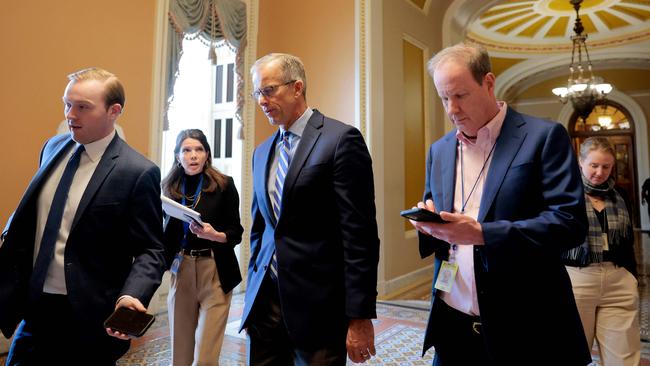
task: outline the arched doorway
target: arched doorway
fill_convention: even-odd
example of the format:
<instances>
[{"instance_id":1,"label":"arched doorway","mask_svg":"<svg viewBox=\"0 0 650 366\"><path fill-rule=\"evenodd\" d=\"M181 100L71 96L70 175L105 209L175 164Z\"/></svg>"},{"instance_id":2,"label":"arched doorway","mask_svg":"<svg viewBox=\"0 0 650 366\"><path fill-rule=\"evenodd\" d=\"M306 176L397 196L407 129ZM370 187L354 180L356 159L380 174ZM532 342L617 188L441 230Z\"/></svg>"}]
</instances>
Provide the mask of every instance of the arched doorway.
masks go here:
<instances>
[{"instance_id":1,"label":"arched doorway","mask_svg":"<svg viewBox=\"0 0 650 366\"><path fill-rule=\"evenodd\" d=\"M621 188L627 193L630 209L633 213L635 227L640 227L640 214L637 194L638 190L637 181L635 142L635 133L634 124L630 114L622 105L612 101L605 101L596 105L585 121L574 113L569 122L568 128L575 151L579 152L580 145L587 137L598 136L606 137L614 146L616 162L615 170L616 178L616 185Z\"/></svg>"}]
</instances>

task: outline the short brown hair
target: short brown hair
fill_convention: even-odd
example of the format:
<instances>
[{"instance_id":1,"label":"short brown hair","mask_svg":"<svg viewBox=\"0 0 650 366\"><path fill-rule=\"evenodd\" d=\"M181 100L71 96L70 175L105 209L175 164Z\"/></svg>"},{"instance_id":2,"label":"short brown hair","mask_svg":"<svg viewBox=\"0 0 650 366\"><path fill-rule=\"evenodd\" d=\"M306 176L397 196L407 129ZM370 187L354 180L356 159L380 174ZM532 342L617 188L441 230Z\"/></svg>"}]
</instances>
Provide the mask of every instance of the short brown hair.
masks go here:
<instances>
[{"instance_id":1,"label":"short brown hair","mask_svg":"<svg viewBox=\"0 0 650 366\"><path fill-rule=\"evenodd\" d=\"M437 53L428 61L427 66L428 71L433 79L435 70L439 64L452 60L465 64L471 73L474 79L481 85L485 75L491 72L491 65L488 53L483 46L465 43L461 43L445 48Z\"/></svg>"},{"instance_id":2,"label":"short brown hair","mask_svg":"<svg viewBox=\"0 0 650 366\"><path fill-rule=\"evenodd\" d=\"M125 94L123 85L115 75L101 68L92 67L77 71L68 75L68 79L72 81L97 80L105 82L105 97L104 99L106 110L112 105L118 103L123 109L125 104Z\"/></svg>"}]
</instances>

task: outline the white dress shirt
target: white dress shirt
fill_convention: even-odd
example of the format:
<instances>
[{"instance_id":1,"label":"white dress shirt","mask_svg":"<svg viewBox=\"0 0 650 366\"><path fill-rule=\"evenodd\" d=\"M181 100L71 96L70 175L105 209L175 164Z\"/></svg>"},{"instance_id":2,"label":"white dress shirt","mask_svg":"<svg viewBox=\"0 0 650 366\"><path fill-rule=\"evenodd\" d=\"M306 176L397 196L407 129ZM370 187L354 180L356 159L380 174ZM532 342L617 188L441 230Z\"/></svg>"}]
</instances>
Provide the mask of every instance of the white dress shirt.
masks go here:
<instances>
[{"instance_id":1,"label":"white dress shirt","mask_svg":"<svg viewBox=\"0 0 650 366\"><path fill-rule=\"evenodd\" d=\"M54 249L54 254L47 273L43 288L43 292L55 294L67 294L64 267L64 256L66 244L76 212L84 192L107 147L115 135L114 131L104 138L94 142L84 145L85 151L81 154L79 166L74 176L65 206L61 223ZM37 201L37 219L33 261L35 262L39 251L43 233L55 193L69 159L79 144L74 144L71 148L52 170L51 174L44 184Z\"/></svg>"}]
</instances>

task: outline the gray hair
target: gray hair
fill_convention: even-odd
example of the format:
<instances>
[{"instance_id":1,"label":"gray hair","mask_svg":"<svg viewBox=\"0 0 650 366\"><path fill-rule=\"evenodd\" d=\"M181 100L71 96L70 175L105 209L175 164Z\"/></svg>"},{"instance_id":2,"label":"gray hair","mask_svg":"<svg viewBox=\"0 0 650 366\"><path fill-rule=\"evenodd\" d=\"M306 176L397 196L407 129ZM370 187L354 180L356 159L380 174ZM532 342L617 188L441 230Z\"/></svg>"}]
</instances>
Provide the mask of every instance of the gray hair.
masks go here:
<instances>
[{"instance_id":1,"label":"gray hair","mask_svg":"<svg viewBox=\"0 0 650 366\"><path fill-rule=\"evenodd\" d=\"M306 94L307 86L304 66L300 58L289 54L277 53L271 53L260 58L254 63L250 70L250 74L254 75L261 66L274 62L278 62L281 68L282 76L284 83L293 80L298 80L302 81L303 87L303 96L306 100Z\"/></svg>"},{"instance_id":2,"label":"gray hair","mask_svg":"<svg viewBox=\"0 0 650 366\"><path fill-rule=\"evenodd\" d=\"M437 53L428 61L427 66L428 71L432 78L437 67L442 63L452 60L466 65L475 80L481 85L485 75L491 72L491 65L488 53L482 46L478 45L464 43L461 43L445 48Z\"/></svg>"}]
</instances>

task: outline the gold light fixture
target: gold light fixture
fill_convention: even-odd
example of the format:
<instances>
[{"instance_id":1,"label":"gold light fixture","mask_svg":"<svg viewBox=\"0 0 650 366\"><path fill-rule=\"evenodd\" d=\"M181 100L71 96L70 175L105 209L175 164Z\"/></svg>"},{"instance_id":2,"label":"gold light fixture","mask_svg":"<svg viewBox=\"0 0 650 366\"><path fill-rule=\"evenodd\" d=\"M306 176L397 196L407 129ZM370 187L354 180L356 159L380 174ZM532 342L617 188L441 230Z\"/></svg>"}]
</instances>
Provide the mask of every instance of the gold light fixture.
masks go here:
<instances>
[{"instance_id":1,"label":"gold light fixture","mask_svg":"<svg viewBox=\"0 0 650 366\"><path fill-rule=\"evenodd\" d=\"M608 93L613 89L612 85L608 83L604 83L601 77L594 76L586 44L587 34L583 34L584 29L579 14L580 5L583 0L569 0L576 12L576 17L575 24L573 29L575 33L571 38L573 45L571 63L569 68L570 72L567 87L559 87L552 89L553 94L557 95L562 103L571 102L579 117L585 120L589 115L598 101L605 98ZM585 55L586 61L583 62L583 50Z\"/></svg>"}]
</instances>

